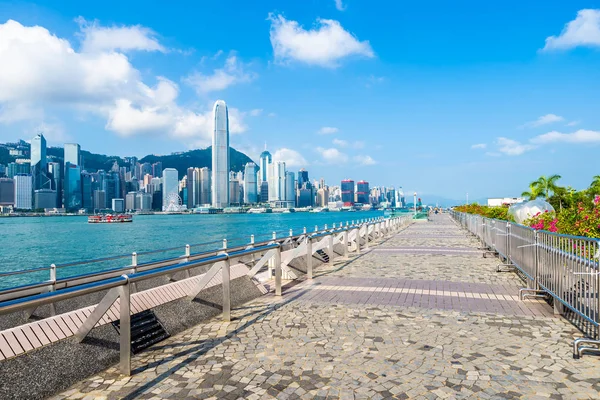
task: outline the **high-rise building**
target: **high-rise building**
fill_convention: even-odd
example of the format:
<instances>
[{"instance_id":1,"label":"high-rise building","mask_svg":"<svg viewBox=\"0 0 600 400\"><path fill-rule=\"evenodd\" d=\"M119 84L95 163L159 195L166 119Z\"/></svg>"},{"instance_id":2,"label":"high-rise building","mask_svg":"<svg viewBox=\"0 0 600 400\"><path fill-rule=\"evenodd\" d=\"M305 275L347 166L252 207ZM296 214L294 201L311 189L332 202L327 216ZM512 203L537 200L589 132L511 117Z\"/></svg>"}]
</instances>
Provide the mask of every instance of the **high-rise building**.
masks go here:
<instances>
[{"instance_id":1,"label":"high-rise building","mask_svg":"<svg viewBox=\"0 0 600 400\"><path fill-rule=\"evenodd\" d=\"M368 204L370 203L369 198L370 191L369 187L369 183L365 181L360 181L358 182L357 183L357 188L356 199L358 203L364 204Z\"/></svg>"},{"instance_id":2,"label":"high-rise building","mask_svg":"<svg viewBox=\"0 0 600 400\"><path fill-rule=\"evenodd\" d=\"M200 192L201 188L200 173L200 168L188 168L187 173L187 181L186 185L187 189L187 208L191 209L195 207L200 204Z\"/></svg>"},{"instance_id":3,"label":"high-rise building","mask_svg":"<svg viewBox=\"0 0 600 400\"><path fill-rule=\"evenodd\" d=\"M6 166L4 164L0 164L0 177L5 177L6 175Z\"/></svg>"},{"instance_id":4,"label":"high-rise building","mask_svg":"<svg viewBox=\"0 0 600 400\"><path fill-rule=\"evenodd\" d=\"M14 208L20 209L31 210L33 205L33 182L32 175L28 174L17 174L14 178L15 185L14 194L15 192Z\"/></svg>"},{"instance_id":5,"label":"high-rise building","mask_svg":"<svg viewBox=\"0 0 600 400\"><path fill-rule=\"evenodd\" d=\"M270 165L269 180L269 201L280 201L285 200L285 190L286 168L285 162L281 161L276 161Z\"/></svg>"},{"instance_id":6,"label":"high-rise building","mask_svg":"<svg viewBox=\"0 0 600 400\"><path fill-rule=\"evenodd\" d=\"M112 210L117 213L121 213L125 211L125 200L121 198L116 198L112 199Z\"/></svg>"},{"instance_id":7,"label":"high-rise building","mask_svg":"<svg viewBox=\"0 0 600 400\"><path fill-rule=\"evenodd\" d=\"M137 193L132 191L126 194L125 202L125 206L126 210L130 211L131 210L135 210L136 208L135 202Z\"/></svg>"},{"instance_id":8,"label":"high-rise building","mask_svg":"<svg viewBox=\"0 0 600 400\"><path fill-rule=\"evenodd\" d=\"M354 181L349 179L348 179L341 181L341 190L342 194L341 195L344 206L349 206L353 205L355 201L354 198L354 193L355 189L354 185Z\"/></svg>"},{"instance_id":9,"label":"high-rise building","mask_svg":"<svg viewBox=\"0 0 600 400\"><path fill-rule=\"evenodd\" d=\"M31 173L31 164L28 162L24 163L20 163L12 162L7 165L6 172L6 177L11 178L11 180L15 176L20 173L29 174Z\"/></svg>"},{"instance_id":10,"label":"high-rise building","mask_svg":"<svg viewBox=\"0 0 600 400\"><path fill-rule=\"evenodd\" d=\"M72 211L81 209L82 205L81 171L78 166L67 163L65 165L65 172L63 190L63 203L65 209Z\"/></svg>"},{"instance_id":11,"label":"high-rise building","mask_svg":"<svg viewBox=\"0 0 600 400\"><path fill-rule=\"evenodd\" d=\"M253 204L257 202L258 189L257 186L257 168L256 164L252 163L246 163L244 170L244 203L249 204Z\"/></svg>"},{"instance_id":12,"label":"high-rise building","mask_svg":"<svg viewBox=\"0 0 600 400\"><path fill-rule=\"evenodd\" d=\"M211 204L211 172L208 167L204 167L200 169L200 204L203 205Z\"/></svg>"},{"instance_id":13,"label":"high-rise building","mask_svg":"<svg viewBox=\"0 0 600 400\"><path fill-rule=\"evenodd\" d=\"M214 105L213 113L214 115L214 129L212 141L212 206L218 208L223 208L229 206L229 171L230 167L229 148L229 135L228 112L226 104L223 100L217 100Z\"/></svg>"},{"instance_id":14,"label":"high-rise building","mask_svg":"<svg viewBox=\"0 0 600 400\"><path fill-rule=\"evenodd\" d=\"M317 194L317 200L316 205L320 207L327 207L329 200L329 189L325 187L323 188L318 189Z\"/></svg>"},{"instance_id":15,"label":"high-rise building","mask_svg":"<svg viewBox=\"0 0 600 400\"><path fill-rule=\"evenodd\" d=\"M295 176L294 172L288 171L285 176L286 177L285 182L285 200L292 203L289 205L294 208L296 201L296 194L295 196L296 188Z\"/></svg>"},{"instance_id":16,"label":"high-rise building","mask_svg":"<svg viewBox=\"0 0 600 400\"><path fill-rule=\"evenodd\" d=\"M150 211L152 208L152 197L149 193L139 192L136 194L135 203L135 210L144 211Z\"/></svg>"},{"instance_id":17,"label":"high-rise building","mask_svg":"<svg viewBox=\"0 0 600 400\"><path fill-rule=\"evenodd\" d=\"M171 210L173 206L174 207L180 207L179 200L180 202L179 193L179 187L178 170L171 168L167 168L163 170L162 194L163 196L162 207L163 211Z\"/></svg>"},{"instance_id":18,"label":"high-rise building","mask_svg":"<svg viewBox=\"0 0 600 400\"><path fill-rule=\"evenodd\" d=\"M241 193L241 187L238 180L234 179L230 179L229 184L230 200L230 204L240 204L242 198Z\"/></svg>"},{"instance_id":19,"label":"high-rise building","mask_svg":"<svg viewBox=\"0 0 600 400\"><path fill-rule=\"evenodd\" d=\"M92 210L94 207L94 203L92 185L92 174L85 172L81 174L82 200L82 207L88 210Z\"/></svg>"},{"instance_id":20,"label":"high-rise building","mask_svg":"<svg viewBox=\"0 0 600 400\"><path fill-rule=\"evenodd\" d=\"M269 201L269 185L267 181L263 181L260 185L260 202L265 203Z\"/></svg>"},{"instance_id":21,"label":"high-rise building","mask_svg":"<svg viewBox=\"0 0 600 400\"><path fill-rule=\"evenodd\" d=\"M93 200L93 208L96 210L101 210L106 208L106 192L103 190L96 190L94 191Z\"/></svg>"},{"instance_id":22,"label":"high-rise building","mask_svg":"<svg viewBox=\"0 0 600 400\"><path fill-rule=\"evenodd\" d=\"M304 169L300 169L298 173L298 179L297 184L298 188L302 188L303 187L305 183L310 183L308 173L309 172Z\"/></svg>"},{"instance_id":23,"label":"high-rise building","mask_svg":"<svg viewBox=\"0 0 600 400\"><path fill-rule=\"evenodd\" d=\"M162 162L157 162L153 164L152 165L152 175L155 177L161 177L163 168L162 166Z\"/></svg>"},{"instance_id":24,"label":"high-rise building","mask_svg":"<svg viewBox=\"0 0 600 400\"><path fill-rule=\"evenodd\" d=\"M8 178L0 178L0 206L14 206L15 200L15 186L14 179Z\"/></svg>"},{"instance_id":25,"label":"high-rise building","mask_svg":"<svg viewBox=\"0 0 600 400\"><path fill-rule=\"evenodd\" d=\"M39 134L31 140L31 173L33 177L33 189L50 189L51 187L50 179L46 176L47 169L46 140L42 134Z\"/></svg>"},{"instance_id":26,"label":"high-rise building","mask_svg":"<svg viewBox=\"0 0 600 400\"><path fill-rule=\"evenodd\" d=\"M57 191L50 189L40 189L34 191L33 202L34 200L34 209L52 209L56 207L57 201Z\"/></svg>"},{"instance_id":27,"label":"high-rise building","mask_svg":"<svg viewBox=\"0 0 600 400\"><path fill-rule=\"evenodd\" d=\"M80 145L75 143L66 143L64 146L64 163L66 164L67 162L82 168L82 161L81 156Z\"/></svg>"},{"instance_id":28,"label":"high-rise building","mask_svg":"<svg viewBox=\"0 0 600 400\"><path fill-rule=\"evenodd\" d=\"M297 189L296 203L296 207L303 208L307 207L311 207L313 204L312 195L313 191L312 190L312 185L311 188L304 187Z\"/></svg>"},{"instance_id":29,"label":"high-rise building","mask_svg":"<svg viewBox=\"0 0 600 400\"><path fill-rule=\"evenodd\" d=\"M48 165L49 178L51 179L51 189L57 192L55 207L60 208L62 207L62 181L63 176L60 163L54 162L49 162Z\"/></svg>"},{"instance_id":30,"label":"high-rise building","mask_svg":"<svg viewBox=\"0 0 600 400\"><path fill-rule=\"evenodd\" d=\"M265 149L261 154L259 160L259 177L258 181L262 183L263 182L269 182L269 167L272 162L272 157L271 153L266 150L266 144Z\"/></svg>"}]
</instances>

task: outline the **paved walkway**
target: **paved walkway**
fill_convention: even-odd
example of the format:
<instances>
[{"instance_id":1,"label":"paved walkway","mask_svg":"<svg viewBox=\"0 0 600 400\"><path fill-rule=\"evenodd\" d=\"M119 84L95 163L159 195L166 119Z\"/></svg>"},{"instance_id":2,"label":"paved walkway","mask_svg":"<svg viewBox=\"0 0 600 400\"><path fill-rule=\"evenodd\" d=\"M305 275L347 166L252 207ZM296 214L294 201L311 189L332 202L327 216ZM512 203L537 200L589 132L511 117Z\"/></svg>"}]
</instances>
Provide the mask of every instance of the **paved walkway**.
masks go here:
<instances>
[{"instance_id":1,"label":"paved walkway","mask_svg":"<svg viewBox=\"0 0 600 400\"><path fill-rule=\"evenodd\" d=\"M590 356L572 360L571 342L581 334L565 320L554 316L550 307L539 300L518 301L518 290L523 284L514 273L495 273L496 259L483 257L476 242L444 215L433 222L416 224L362 255L320 271L313 281L305 281L287 289L281 298L267 295L233 312L235 319L230 323L223 323L217 318L171 338L134 358L135 374L129 378L119 377L116 367L78 384L56 398L222 398L229 399L398 398L499 398L600 398L600 359Z\"/></svg>"}]
</instances>

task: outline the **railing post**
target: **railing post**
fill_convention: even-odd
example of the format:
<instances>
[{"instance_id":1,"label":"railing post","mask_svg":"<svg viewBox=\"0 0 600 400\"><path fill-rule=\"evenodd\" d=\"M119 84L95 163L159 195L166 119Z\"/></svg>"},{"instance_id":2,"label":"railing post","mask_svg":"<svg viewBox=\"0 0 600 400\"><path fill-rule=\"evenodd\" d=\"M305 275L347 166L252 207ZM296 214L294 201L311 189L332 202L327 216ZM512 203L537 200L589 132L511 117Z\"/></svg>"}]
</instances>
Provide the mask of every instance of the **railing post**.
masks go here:
<instances>
[{"instance_id":1,"label":"railing post","mask_svg":"<svg viewBox=\"0 0 600 400\"><path fill-rule=\"evenodd\" d=\"M222 264L222 277L223 299L223 321L227 322L231 322L231 305L230 282L230 261L228 257Z\"/></svg>"},{"instance_id":2,"label":"railing post","mask_svg":"<svg viewBox=\"0 0 600 400\"><path fill-rule=\"evenodd\" d=\"M121 374L128 376L131 376L131 331L130 308L130 287L128 278L126 274L127 281L124 285L120 287L120 317L119 327L120 353L120 366Z\"/></svg>"},{"instance_id":3,"label":"railing post","mask_svg":"<svg viewBox=\"0 0 600 400\"><path fill-rule=\"evenodd\" d=\"M226 250L228 248L227 245L227 239L223 239L223 250Z\"/></svg>"},{"instance_id":4,"label":"railing post","mask_svg":"<svg viewBox=\"0 0 600 400\"><path fill-rule=\"evenodd\" d=\"M52 282L51 286L51 290L52 292L56 291L56 283L57 277L56 270L56 266L55 264L51 264L50 269L50 281ZM50 306L50 315L55 317L56 313L56 308L55 303L51 303Z\"/></svg>"},{"instance_id":5,"label":"railing post","mask_svg":"<svg viewBox=\"0 0 600 400\"><path fill-rule=\"evenodd\" d=\"M306 235L307 233L307 228L305 227L303 227L303 234Z\"/></svg>"},{"instance_id":6,"label":"railing post","mask_svg":"<svg viewBox=\"0 0 600 400\"><path fill-rule=\"evenodd\" d=\"M534 230L534 255L533 253L534 261L534 276L533 289L537 290L539 289L538 284L538 232Z\"/></svg>"},{"instance_id":7,"label":"railing post","mask_svg":"<svg viewBox=\"0 0 600 400\"><path fill-rule=\"evenodd\" d=\"M369 225L367 224L364 225L365 229L365 249L368 250L369 248Z\"/></svg>"},{"instance_id":8,"label":"railing post","mask_svg":"<svg viewBox=\"0 0 600 400\"><path fill-rule=\"evenodd\" d=\"M186 244L185 248L185 252L186 262L188 262L190 261L191 249L189 244ZM190 276L190 270L186 268L185 273L186 278L189 278Z\"/></svg>"},{"instance_id":9,"label":"railing post","mask_svg":"<svg viewBox=\"0 0 600 400\"><path fill-rule=\"evenodd\" d=\"M315 225L315 232L318 232L318 227L319 226Z\"/></svg>"},{"instance_id":10,"label":"railing post","mask_svg":"<svg viewBox=\"0 0 600 400\"><path fill-rule=\"evenodd\" d=\"M333 226L332 226L334 230L336 227L336 223L333 223Z\"/></svg>"},{"instance_id":11,"label":"railing post","mask_svg":"<svg viewBox=\"0 0 600 400\"><path fill-rule=\"evenodd\" d=\"M276 250L274 257L275 261L275 295L277 296L281 296L282 294L282 277L281 254L281 247L279 246Z\"/></svg>"},{"instance_id":12,"label":"railing post","mask_svg":"<svg viewBox=\"0 0 600 400\"><path fill-rule=\"evenodd\" d=\"M272 240L276 240L277 239L277 235L275 231L273 231L272 234Z\"/></svg>"},{"instance_id":13,"label":"railing post","mask_svg":"<svg viewBox=\"0 0 600 400\"><path fill-rule=\"evenodd\" d=\"M329 264L331 266L333 266L334 262L334 249L333 251L334 243L334 234L332 233L330 233L327 239L328 244L327 247L328 248Z\"/></svg>"},{"instance_id":14,"label":"railing post","mask_svg":"<svg viewBox=\"0 0 600 400\"><path fill-rule=\"evenodd\" d=\"M356 235L355 239L356 247L356 253L359 254L361 253L360 227L359 225L356 229Z\"/></svg>"},{"instance_id":15,"label":"railing post","mask_svg":"<svg viewBox=\"0 0 600 400\"><path fill-rule=\"evenodd\" d=\"M293 237L293 230L291 229L289 229L289 236L290 238Z\"/></svg>"},{"instance_id":16,"label":"railing post","mask_svg":"<svg viewBox=\"0 0 600 400\"><path fill-rule=\"evenodd\" d=\"M255 237L253 233L250 237L250 247L253 248L255 243ZM255 262L255 254L252 254L251 258L253 263Z\"/></svg>"},{"instance_id":17,"label":"railing post","mask_svg":"<svg viewBox=\"0 0 600 400\"><path fill-rule=\"evenodd\" d=\"M306 244L307 252L306 256L307 272L307 278L312 280L313 276L313 260L312 253L313 255L312 246L312 238L311 236L307 236L305 240L306 240Z\"/></svg>"},{"instance_id":18,"label":"railing post","mask_svg":"<svg viewBox=\"0 0 600 400\"><path fill-rule=\"evenodd\" d=\"M255 237L253 233L250 237L250 244L253 245L254 245L255 241Z\"/></svg>"},{"instance_id":19,"label":"railing post","mask_svg":"<svg viewBox=\"0 0 600 400\"><path fill-rule=\"evenodd\" d=\"M348 229L345 229L343 233L343 255L344 259L348 259Z\"/></svg>"}]
</instances>

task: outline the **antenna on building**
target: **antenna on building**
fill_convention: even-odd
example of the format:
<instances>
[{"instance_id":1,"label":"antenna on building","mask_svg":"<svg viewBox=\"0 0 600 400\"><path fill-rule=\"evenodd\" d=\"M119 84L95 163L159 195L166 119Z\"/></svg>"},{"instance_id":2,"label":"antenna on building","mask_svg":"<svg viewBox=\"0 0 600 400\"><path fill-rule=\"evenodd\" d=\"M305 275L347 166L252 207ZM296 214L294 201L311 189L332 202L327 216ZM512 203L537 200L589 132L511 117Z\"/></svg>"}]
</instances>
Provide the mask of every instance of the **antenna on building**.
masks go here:
<instances>
[{"instance_id":1,"label":"antenna on building","mask_svg":"<svg viewBox=\"0 0 600 400\"><path fill-rule=\"evenodd\" d=\"M265 140L264 150L266 151L267 149L267 144Z\"/></svg>"}]
</instances>

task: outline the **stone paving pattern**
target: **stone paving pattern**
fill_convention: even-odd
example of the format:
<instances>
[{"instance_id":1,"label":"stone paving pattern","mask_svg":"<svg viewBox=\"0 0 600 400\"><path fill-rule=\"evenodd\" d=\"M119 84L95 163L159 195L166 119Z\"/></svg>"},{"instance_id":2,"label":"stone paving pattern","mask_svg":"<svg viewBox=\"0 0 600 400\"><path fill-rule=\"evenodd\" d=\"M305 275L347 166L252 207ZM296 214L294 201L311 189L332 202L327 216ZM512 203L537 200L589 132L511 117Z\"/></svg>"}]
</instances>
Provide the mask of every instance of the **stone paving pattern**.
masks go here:
<instances>
[{"instance_id":1,"label":"stone paving pattern","mask_svg":"<svg viewBox=\"0 0 600 400\"><path fill-rule=\"evenodd\" d=\"M600 399L600 359L587 355L579 360L572 359L571 342L582 335L564 319L554 316L550 307L538 300L518 301L518 290L523 284L515 274L494 272L498 259L469 255L441 255L434 250L416 255L376 250L408 248L477 248L478 243L453 223L447 215L440 215L432 222L415 224L360 256L320 269L315 279L287 288L281 298L269 294L233 311L233 322L223 323L217 317L169 339L133 358L134 373L132 377L120 377L116 367L76 385L55 398L123 398L302 399L467 398Z\"/></svg>"}]
</instances>

